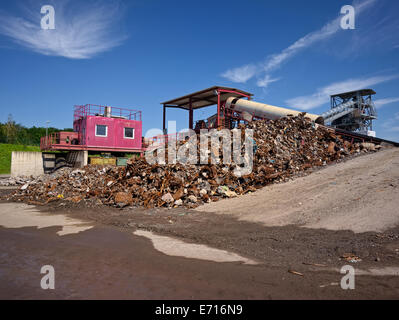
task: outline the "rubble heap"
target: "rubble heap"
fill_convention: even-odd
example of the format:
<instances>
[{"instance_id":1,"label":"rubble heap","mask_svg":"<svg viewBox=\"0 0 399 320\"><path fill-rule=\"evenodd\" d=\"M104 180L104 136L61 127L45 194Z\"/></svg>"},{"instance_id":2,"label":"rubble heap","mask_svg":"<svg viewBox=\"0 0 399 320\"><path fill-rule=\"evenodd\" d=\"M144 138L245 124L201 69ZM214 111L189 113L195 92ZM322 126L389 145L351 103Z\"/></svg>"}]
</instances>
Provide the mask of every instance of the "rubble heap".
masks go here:
<instances>
[{"instance_id":1,"label":"rubble heap","mask_svg":"<svg viewBox=\"0 0 399 320\"><path fill-rule=\"evenodd\" d=\"M64 167L57 170L57 171L50 174L43 174L39 176L34 177L32 176L21 176L4 178L0 178L0 186L3 187L11 187L20 186L24 185L28 183L34 182L38 183L39 182L43 183L49 181L58 177L64 174L68 173L72 171L71 168Z\"/></svg>"},{"instance_id":2,"label":"rubble heap","mask_svg":"<svg viewBox=\"0 0 399 320\"><path fill-rule=\"evenodd\" d=\"M262 120L249 123L246 127L253 129L256 148L252 173L239 177L233 174L236 165L213 164L192 165L172 164L160 165L147 163L144 158L131 160L126 167L107 167L103 168L91 166L65 173L54 179L45 182L31 181L12 194L10 199L38 204L42 204L61 199L76 202L91 200L99 204L115 206L174 207L179 206L194 207L207 202L216 201L225 197L233 197L250 192L269 184L286 180L313 167L322 166L367 149L359 143L352 144L324 127L318 126L302 115L298 117L288 117L273 121Z\"/></svg>"}]
</instances>

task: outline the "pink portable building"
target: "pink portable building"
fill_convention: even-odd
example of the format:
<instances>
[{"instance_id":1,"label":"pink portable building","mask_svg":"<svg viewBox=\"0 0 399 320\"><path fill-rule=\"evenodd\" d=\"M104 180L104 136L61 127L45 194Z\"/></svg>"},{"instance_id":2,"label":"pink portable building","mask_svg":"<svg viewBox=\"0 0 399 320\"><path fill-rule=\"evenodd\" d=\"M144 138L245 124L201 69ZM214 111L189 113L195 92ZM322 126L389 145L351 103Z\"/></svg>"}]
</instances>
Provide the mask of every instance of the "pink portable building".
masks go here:
<instances>
[{"instance_id":1,"label":"pink portable building","mask_svg":"<svg viewBox=\"0 0 399 320\"><path fill-rule=\"evenodd\" d=\"M113 152L142 153L142 129L141 112L139 111L106 106L90 105L83 105L81 106L75 106L74 112L73 133L62 132L51 135L48 137L43 137L41 145L42 150L83 150Z\"/></svg>"}]
</instances>

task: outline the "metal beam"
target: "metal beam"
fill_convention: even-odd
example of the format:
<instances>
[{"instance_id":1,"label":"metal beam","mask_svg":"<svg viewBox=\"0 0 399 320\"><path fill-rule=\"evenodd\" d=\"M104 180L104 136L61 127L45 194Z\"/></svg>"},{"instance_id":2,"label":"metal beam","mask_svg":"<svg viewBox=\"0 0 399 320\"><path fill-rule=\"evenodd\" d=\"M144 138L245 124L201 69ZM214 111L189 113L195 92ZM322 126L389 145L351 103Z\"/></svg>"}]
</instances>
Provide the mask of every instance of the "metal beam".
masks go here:
<instances>
[{"instance_id":1,"label":"metal beam","mask_svg":"<svg viewBox=\"0 0 399 320\"><path fill-rule=\"evenodd\" d=\"M189 109L179 106L175 105L177 106L167 105L164 107L169 108L177 108L180 109L187 110Z\"/></svg>"},{"instance_id":2,"label":"metal beam","mask_svg":"<svg viewBox=\"0 0 399 320\"><path fill-rule=\"evenodd\" d=\"M163 134L166 134L166 105L163 105Z\"/></svg>"},{"instance_id":3,"label":"metal beam","mask_svg":"<svg viewBox=\"0 0 399 320\"><path fill-rule=\"evenodd\" d=\"M192 99L190 96L189 103L189 129L193 129L193 112L192 103Z\"/></svg>"}]
</instances>

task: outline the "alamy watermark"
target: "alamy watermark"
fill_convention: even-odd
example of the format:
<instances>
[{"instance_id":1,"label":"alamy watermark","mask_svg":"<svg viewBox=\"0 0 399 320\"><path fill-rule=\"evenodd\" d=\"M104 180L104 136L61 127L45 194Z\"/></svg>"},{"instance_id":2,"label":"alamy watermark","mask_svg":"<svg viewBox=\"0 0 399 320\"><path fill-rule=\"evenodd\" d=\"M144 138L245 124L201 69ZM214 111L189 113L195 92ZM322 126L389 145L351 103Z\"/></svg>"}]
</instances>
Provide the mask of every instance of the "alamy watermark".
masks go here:
<instances>
[{"instance_id":1,"label":"alamy watermark","mask_svg":"<svg viewBox=\"0 0 399 320\"><path fill-rule=\"evenodd\" d=\"M55 28L55 10L53 6L49 5L45 5L41 7L41 14L44 15L41 19L41 28L44 30L54 30Z\"/></svg>"},{"instance_id":2,"label":"alamy watermark","mask_svg":"<svg viewBox=\"0 0 399 320\"><path fill-rule=\"evenodd\" d=\"M252 129L230 129L201 129L198 135L194 130L185 130L173 135L164 135L160 129L150 129L145 136L149 143L149 147L145 153L145 159L150 164L181 164L186 165L205 164L224 165L228 166L233 165L233 174L238 177L251 174L253 167L255 143ZM168 121L168 128L172 127L176 127L176 121Z\"/></svg>"},{"instance_id":3,"label":"alamy watermark","mask_svg":"<svg viewBox=\"0 0 399 320\"><path fill-rule=\"evenodd\" d=\"M351 289L351 290L355 289L355 270L353 266L349 265L346 265L342 267L340 271L341 274L346 274L342 277L340 285L342 289L346 290Z\"/></svg>"},{"instance_id":4,"label":"alamy watermark","mask_svg":"<svg viewBox=\"0 0 399 320\"><path fill-rule=\"evenodd\" d=\"M353 6L349 5L344 5L341 9L341 14L345 15L341 18L340 24L341 28L345 30L350 29L355 29L355 9Z\"/></svg>"},{"instance_id":5,"label":"alamy watermark","mask_svg":"<svg viewBox=\"0 0 399 320\"><path fill-rule=\"evenodd\" d=\"M55 270L53 266L49 265L43 265L40 272L41 274L45 274L42 278L40 282L40 285L43 290L50 290L48 289L54 290L55 288Z\"/></svg>"}]
</instances>

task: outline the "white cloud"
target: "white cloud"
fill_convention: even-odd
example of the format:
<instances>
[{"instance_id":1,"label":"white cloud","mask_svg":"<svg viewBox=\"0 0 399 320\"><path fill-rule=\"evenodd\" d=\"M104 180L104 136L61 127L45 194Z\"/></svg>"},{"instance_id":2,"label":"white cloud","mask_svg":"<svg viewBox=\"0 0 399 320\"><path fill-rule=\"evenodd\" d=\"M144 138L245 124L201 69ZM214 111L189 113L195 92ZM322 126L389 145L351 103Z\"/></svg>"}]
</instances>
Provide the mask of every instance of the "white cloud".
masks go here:
<instances>
[{"instance_id":1,"label":"white cloud","mask_svg":"<svg viewBox=\"0 0 399 320\"><path fill-rule=\"evenodd\" d=\"M34 8L25 8L24 17L17 17L1 14L0 19L0 33L12 39L20 45L41 54L52 56L59 56L74 59L88 59L98 54L109 50L122 44L126 37L116 30L116 23L120 22L121 8L115 1L112 5L104 2L97 2L91 6L84 3L77 2L76 6L70 6L68 1L64 1L60 0L53 3L47 1L55 7L55 30L42 30L40 24L41 17L39 5Z\"/></svg>"},{"instance_id":2,"label":"white cloud","mask_svg":"<svg viewBox=\"0 0 399 320\"><path fill-rule=\"evenodd\" d=\"M284 62L296 54L300 50L310 46L316 42L323 40L330 37L340 30L340 18L336 18L336 19L328 23L322 28L314 32L308 34L301 38L285 49L279 53L271 55L267 59L264 64L264 71L268 72L277 68Z\"/></svg>"},{"instance_id":3,"label":"white cloud","mask_svg":"<svg viewBox=\"0 0 399 320\"><path fill-rule=\"evenodd\" d=\"M264 78L260 79L258 79L257 84L259 87L266 88L270 85L269 84L280 80L280 78L276 78L272 79L270 75L266 74Z\"/></svg>"},{"instance_id":4,"label":"white cloud","mask_svg":"<svg viewBox=\"0 0 399 320\"><path fill-rule=\"evenodd\" d=\"M258 64L258 66L254 64L250 64L243 67L240 67L228 70L222 76L231 81L234 82L244 83L260 72L269 72L278 68L286 61L296 55L300 51L318 42L329 38L341 30L340 23L342 17L340 14L338 17L324 25L321 29L311 32L299 39L289 46L280 52L269 56L264 62ZM353 4L357 17L365 9L376 3L377 0L367 0L359 2L355 1ZM247 73L245 77L237 77L236 73L243 68L249 69L257 72Z\"/></svg>"},{"instance_id":5,"label":"white cloud","mask_svg":"<svg viewBox=\"0 0 399 320\"><path fill-rule=\"evenodd\" d=\"M250 64L251 65L247 65L228 70L224 73L223 72L222 77L224 77L228 79L233 82L240 83L244 83L254 76L256 73L256 68L255 66Z\"/></svg>"},{"instance_id":6,"label":"white cloud","mask_svg":"<svg viewBox=\"0 0 399 320\"><path fill-rule=\"evenodd\" d=\"M324 40L331 37L339 31L342 30L340 24L342 16L341 15L324 25L321 29L315 31L308 34L296 41L291 45L280 52L280 53L269 56L269 57L264 64L264 69L266 73L277 68L281 66L281 64L290 58L295 55L302 49L309 47L317 42ZM377 1L375 0L367 0L360 3L353 3L357 17L363 10L372 5Z\"/></svg>"},{"instance_id":7,"label":"white cloud","mask_svg":"<svg viewBox=\"0 0 399 320\"><path fill-rule=\"evenodd\" d=\"M344 92L362 89L398 78L398 75L391 75L389 76L377 76L366 78L349 79L344 81L340 82L333 83L327 86L320 88L314 93L310 95L305 96L301 96L286 100L286 103L293 108L304 110L308 110L316 108L321 106L324 104L329 102L330 95Z\"/></svg>"},{"instance_id":8,"label":"white cloud","mask_svg":"<svg viewBox=\"0 0 399 320\"><path fill-rule=\"evenodd\" d=\"M399 132L399 123L398 125L399 117L399 113L395 113L392 118L391 118L383 123L382 127L386 130L384 131L393 132Z\"/></svg>"},{"instance_id":9,"label":"white cloud","mask_svg":"<svg viewBox=\"0 0 399 320\"><path fill-rule=\"evenodd\" d=\"M397 102L399 102L399 97L395 97L397 98L390 98L378 99L374 101L374 105L375 104L377 108L380 108L384 106L385 105Z\"/></svg>"}]
</instances>

